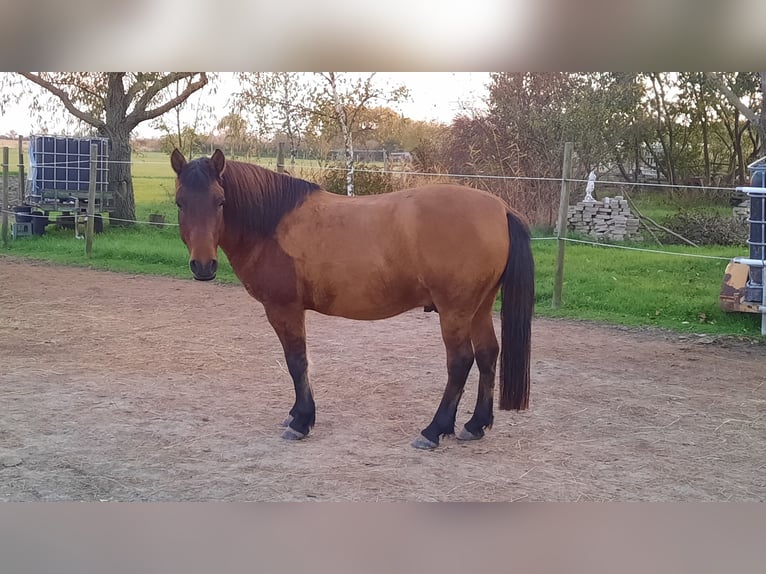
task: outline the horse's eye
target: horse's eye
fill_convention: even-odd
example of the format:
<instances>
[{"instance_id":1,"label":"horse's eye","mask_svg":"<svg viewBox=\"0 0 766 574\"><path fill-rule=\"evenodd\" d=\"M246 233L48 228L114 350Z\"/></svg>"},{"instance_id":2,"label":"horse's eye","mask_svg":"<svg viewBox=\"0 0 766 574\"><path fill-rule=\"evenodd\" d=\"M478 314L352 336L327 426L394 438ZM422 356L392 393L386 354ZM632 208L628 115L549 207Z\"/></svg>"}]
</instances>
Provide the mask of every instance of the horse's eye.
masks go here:
<instances>
[{"instance_id":1,"label":"horse's eye","mask_svg":"<svg viewBox=\"0 0 766 574\"><path fill-rule=\"evenodd\" d=\"M179 210L183 209L181 204L179 201L176 201L176 204Z\"/></svg>"},{"instance_id":2,"label":"horse's eye","mask_svg":"<svg viewBox=\"0 0 766 574\"><path fill-rule=\"evenodd\" d=\"M225 201L224 199L220 199L218 202L218 207L222 207L225 203Z\"/></svg>"}]
</instances>

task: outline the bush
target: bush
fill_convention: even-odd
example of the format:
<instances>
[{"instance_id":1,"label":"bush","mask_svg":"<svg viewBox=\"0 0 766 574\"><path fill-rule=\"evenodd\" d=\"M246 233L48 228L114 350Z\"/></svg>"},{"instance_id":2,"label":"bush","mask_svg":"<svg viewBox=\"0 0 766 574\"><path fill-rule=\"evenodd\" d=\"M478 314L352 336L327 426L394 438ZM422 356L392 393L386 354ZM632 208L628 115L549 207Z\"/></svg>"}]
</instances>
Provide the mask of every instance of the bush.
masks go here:
<instances>
[{"instance_id":1,"label":"bush","mask_svg":"<svg viewBox=\"0 0 766 574\"><path fill-rule=\"evenodd\" d=\"M663 223L666 227L695 243L699 245L745 245L748 237L748 224L734 217L724 217L717 213L701 210L682 210L667 218ZM669 234L663 234L662 241L668 243L683 243L680 239Z\"/></svg>"},{"instance_id":2,"label":"bush","mask_svg":"<svg viewBox=\"0 0 766 574\"><path fill-rule=\"evenodd\" d=\"M391 174L383 172L381 168L376 167L361 163L356 163L354 175L354 195L371 195L389 192L395 190ZM344 164L335 164L324 170L319 182L322 187L328 191L343 195L347 194L346 185L346 172Z\"/></svg>"}]
</instances>

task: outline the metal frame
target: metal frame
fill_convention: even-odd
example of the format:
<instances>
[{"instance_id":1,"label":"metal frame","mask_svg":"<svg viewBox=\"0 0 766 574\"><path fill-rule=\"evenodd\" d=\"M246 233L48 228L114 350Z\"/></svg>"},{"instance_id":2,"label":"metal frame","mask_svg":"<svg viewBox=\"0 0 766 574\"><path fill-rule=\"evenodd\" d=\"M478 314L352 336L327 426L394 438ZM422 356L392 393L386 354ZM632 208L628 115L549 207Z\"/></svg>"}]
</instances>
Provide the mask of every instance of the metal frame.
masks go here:
<instances>
[{"instance_id":1,"label":"metal frame","mask_svg":"<svg viewBox=\"0 0 766 574\"><path fill-rule=\"evenodd\" d=\"M761 303L757 308L761 315L761 334L766 336L766 155L748 165L748 169L762 174L764 185L760 187L746 186L735 188L740 192L746 193L751 200L750 205L750 215L747 220L750 227L750 235L747 242L751 247L751 257L736 257L731 261L746 265L751 268L761 269L760 277ZM752 198L756 196L763 199L761 218L754 218ZM761 240L757 242L752 241L752 225L761 225ZM760 248L761 259L752 258L754 245Z\"/></svg>"},{"instance_id":2,"label":"metal frame","mask_svg":"<svg viewBox=\"0 0 766 574\"><path fill-rule=\"evenodd\" d=\"M82 188L87 181L81 177L74 179L70 177L73 171L90 170L90 144L83 152L81 142L98 140L100 149L105 150L97 158L97 194L95 202L99 211L110 211L114 209L114 194L108 190L108 173L109 139L101 137L83 137L48 135L34 135L29 138L31 142L53 140L55 148L51 151L35 149L34 153L40 155L53 155L54 163L37 160L30 151L30 168L24 196L26 202L50 211L70 210L80 201L88 199L88 188ZM59 148L59 142L63 142L63 152Z\"/></svg>"}]
</instances>

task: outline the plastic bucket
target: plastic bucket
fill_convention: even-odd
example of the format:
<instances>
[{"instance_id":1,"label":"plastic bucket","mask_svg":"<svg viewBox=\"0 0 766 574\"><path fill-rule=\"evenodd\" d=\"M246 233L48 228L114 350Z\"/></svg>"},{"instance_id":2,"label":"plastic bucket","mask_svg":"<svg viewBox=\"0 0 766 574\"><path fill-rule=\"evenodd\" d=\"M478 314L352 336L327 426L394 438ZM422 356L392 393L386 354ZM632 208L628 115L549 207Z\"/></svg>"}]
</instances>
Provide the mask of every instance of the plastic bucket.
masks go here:
<instances>
[{"instance_id":1,"label":"plastic bucket","mask_svg":"<svg viewBox=\"0 0 766 574\"><path fill-rule=\"evenodd\" d=\"M15 221L18 223L27 223L31 222L31 216L32 206L23 205L14 207L15 217Z\"/></svg>"},{"instance_id":2,"label":"plastic bucket","mask_svg":"<svg viewBox=\"0 0 766 574\"><path fill-rule=\"evenodd\" d=\"M32 231L32 235L42 236L45 232L45 228L49 223L49 218L44 212L40 211L35 211L31 213Z\"/></svg>"}]
</instances>

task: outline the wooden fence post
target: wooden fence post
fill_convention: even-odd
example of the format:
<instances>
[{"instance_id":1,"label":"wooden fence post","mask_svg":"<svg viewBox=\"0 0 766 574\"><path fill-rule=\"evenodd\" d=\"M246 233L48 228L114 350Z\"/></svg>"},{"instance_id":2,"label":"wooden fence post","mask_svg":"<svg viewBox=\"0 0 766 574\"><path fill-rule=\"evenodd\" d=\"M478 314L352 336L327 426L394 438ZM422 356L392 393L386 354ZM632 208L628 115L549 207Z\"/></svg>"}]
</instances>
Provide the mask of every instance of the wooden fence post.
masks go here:
<instances>
[{"instance_id":1,"label":"wooden fence post","mask_svg":"<svg viewBox=\"0 0 766 574\"><path fill-rule=\"evenodd\" d=\"M284 172L284 142L279 142L278 144L277 167L277 172L282 173Z\"/></svg>"},{"instance_id":2,"label":"wooden fence post","mask_svg":"<svg viewBox=\"0 0 766 574\"><path fill-rule=\"evenodd\" d=\"M8 246L8 225L9 183L8 179L9 157L9 147L3 147L3 161L2 165L3 175L2 202L2 231L1 229L3 246L7 248Z\"/></svg>"},{"instance_id":3,"label":"wooden fence post","mask_svg":"<svg viewBox=\"0 0 766 574\"><path fill-rule=\"evenodd\" d=\"M86 256L90 257L92 254L92 250L94 230L94 217L95 207L96 185L97 162L98 154L98 144L91 142L90 151L90 169L89 173L90 177L89 183L88 194L86 230L85 236L86 240Z\"/></svg>"},{"instance_id":4,"label":"wooden fence post","mask_svg":"<svg viewBox=\"0 0 766 574\"><path fill-rule=\"evenodd\" d=\"M564 155L562 169L562 179L558 221L557 238L558 248L555 271L555 275L552 302L552 308L557 309L560 307L562 294L565 242L564 238L567 230L567 215L570 195L569 184L571 177L573 142L566 142L564 148Z\"/></svg>"}]
</instances>

